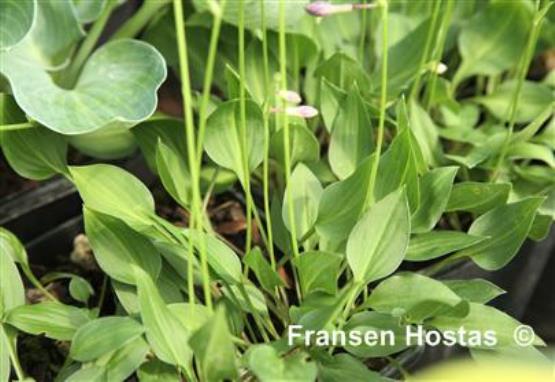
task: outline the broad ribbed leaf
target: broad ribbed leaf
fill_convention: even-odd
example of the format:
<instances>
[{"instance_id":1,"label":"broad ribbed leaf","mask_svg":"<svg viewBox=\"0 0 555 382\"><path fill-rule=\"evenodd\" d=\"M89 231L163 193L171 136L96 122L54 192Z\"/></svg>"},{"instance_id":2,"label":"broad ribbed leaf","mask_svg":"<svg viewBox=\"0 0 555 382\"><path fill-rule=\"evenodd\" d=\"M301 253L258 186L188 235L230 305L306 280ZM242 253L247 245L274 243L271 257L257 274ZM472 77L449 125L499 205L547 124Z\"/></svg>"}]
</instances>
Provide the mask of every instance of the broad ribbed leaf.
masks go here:
<instances>
[{"instance_id":1,"label":"broad ribbed leaf","mask_svg":"<svg viewBox=\"0 0 555 382\"><path fill-rule=\"evenodd\" d=\"M131 174L120 168L112 165L98 164L94 165L69 167L72 179L75 184L86 207L99 212L119 218L136 228L150 225L152 216L154 216L154 200L149 190L141 181Z\"/></svg>"},{"instance_id":2,"label":"broad ribbed leaf","mask_svg":"<svg viewBox=\"0 0 555 382\"><path fill-rule=\"evenodd\" d=\"M78 361L85 362L92 361L99 357L122 347L140 336L144 332L144 328L136 321L128 317L114 317L105 317L94 320L80 327L75 334L72 340L70 352L70 357Z\"/></svg>"},{"instance_id":3,"label":"broad ribbed leaf","mask_svg":"<svg viewBox=\"0 0 555 382\"><path fill-rule=\"evenodd\" d=\"M35 9L36 5L34 0L4 0L0 2L0 13L2 16L2 22L0 25L0 50L8 49L20 42L29 32L35 20Z\"/></svg>"},{"instance_id":4,"label":"broad ribbed leaf","mask_svg":"<svg viewBox=\"0 0 555 382\"><path fill-rule=\"evenodd\" d=\"M55 302L43 302L39 304L29 305L21 305L9 311L6 315L4 321L24 332L31 334L38 335L43 334L47 337L52 339L69 341L80 327L90 321L89 314L86 310Z\"/></svg>"},{"instance_id":5,"label":"broad ribbed leaf","mask_svg":"<svg viewBox=\"0 0 555 382\"><path fill-rule=\"evenodd\" d=\"M504 204L507 200L511 189L511 185L507 183L487 183L473 182L469 181L455 184L452 188L446 208L446 212L459 211L467 211L480 214L500 205Z\"/></svg>"},{"instance_id":6,"label":"broad ribbed leaf","mask_svg":"<svg viewBox=\"0 0 555 382\"><path fill-rule=\"evenodd\" d=\"M458 255L471 257L474 262L481 267L488 270L495 270L500 268L507 264L515 255L528 235L538 208L544 200L544 198L532 197L517 202L497 207L481 216L473 222L467 233L478 236L490 236L488 239L461 251Z\"/></svg>"},{"instance_id":7,"label":"broad ribbed leaf","mask_svg":"<svg viewBox=\"0 0 555 382\"><path fill-rule=\"evenodd\" d=\"M108 1L106 0L72 0L74 6L77 14L78 19L83 23L88 23L93 21L97 19L101 13L105 6Z\"/></svg>"},{"instance_id":8,"label":"broad ribbed leaf","mask_svg":"<svg viewBox=\"0 0 555 382\"><path fill-rule=\"evenodd\" d=\"M399 189L384 198L372 206L362 217L352 230L348 238L346 251L348 264L353 273L354 281L361 283L367 283L387 276L397 269L405 255L409 241L410 231L410 220L408 203L404 189Z\"/></svg>"},{"instance_id":9,"label":"broad ribbed leaf","mask_svg":"<svg viewBox=\"0 0 555 382\"><path fill-rule=\"evenodd\" d=\"M485 304L500 295L504 294L505 291L489 281L481 279L472 279L470 280L447 280L442 282L446 285L458 295L462 298L470 302Z\"/></svg>"},{"instance_id":10,"label":"broad ribbed leaf","mask_svg":"<svg viewBox=\"0 0 555 382\"><path fill-rule=\"evenodd\" d=\"M475 236L467 234L463 232L455 231L434 231L429 232L416 235L411 238L405 259L409 261L427 261L468 247L483 241L488 237Z\"/></svg>"},{"instance_id":11,"label":"broad ribbed leaf","mask_svg":"<svg viewBox=\"0 0 555 382\"><path fill-rule=\"evenodd\" d=\"M317 218L318 210L318 206L323 190L319 181L307 166L299 162L292 174L284 195L284 201L282 209L282 219L290 232L292 229L289 205L293 205L292 211L293 213L292 219L294 222L298 240L311 229Z\"/></svg>"}]
</instances>

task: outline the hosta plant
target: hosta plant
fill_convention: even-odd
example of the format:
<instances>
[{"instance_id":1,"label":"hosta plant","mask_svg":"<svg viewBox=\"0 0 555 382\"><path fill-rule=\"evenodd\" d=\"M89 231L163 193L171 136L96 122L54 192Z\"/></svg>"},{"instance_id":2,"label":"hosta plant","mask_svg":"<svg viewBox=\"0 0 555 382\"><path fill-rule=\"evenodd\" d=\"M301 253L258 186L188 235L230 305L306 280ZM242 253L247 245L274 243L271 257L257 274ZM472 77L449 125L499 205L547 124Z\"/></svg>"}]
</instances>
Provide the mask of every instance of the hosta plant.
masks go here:
<instances>
[{"instance_id":1,"label":"hosta plant","mask_svg":"<svg viewBox=\"0 0 555 382\"><path fill-rule=\"evenodd\" d=\"M444 279L441 272L459 261L471 261L487 271L499 270L512 260L527 239L542 240L548 233L555 215L554 102L553 72L543 71L539 80L530 74L541 52L555 44L553 7L549 1L414 1L332 2L231 0L174 2L170 5L161 4L140 36L162 53L182 91L183 120L162 115L143 121L154 111L156 86L166 77L159 53L146 43L116 38L141 31L123 27L105 44L96 49L82 68L75 63L88 39L70 56L75 39L66 31L67 44L45 63L26 56L38 28L59 27L54 17L63 2L6 2L1 5L17 19L18 28L2 29L2 68L9 94L3 95L3 151L11 166L24 177L41 180L58 174L73 182L83 201L84 230L105 280L98 300L89 282L76 274L48 274L40 280L32 274L24 247L9 231L1 230L0 339L7 350L0 361L2 378L27 378L18 358L17 339L23 332L67 343L57 380L118 381L134 375L140 380L197 381L228 380L294 381L387 380L383 367L392 364L402 377L407 373L400 358L431 342L465 346L478 361L516 356L548 364L539 336L518 348L514 335L521 323L487 303L505 291L483 279ZM111 164L67 165L67 144L103 147L104 137L113 143L112 131L133 139L174 205L187 211L187 227L158 215L160 200L135 176ZM229 194L245 205L245 227L240 235L226 236L211 219L210 201ZM379 343L333 341L334 336L392 332L393 341ZM98 6L102 16L113 3L67 3L72 19ZM28 305L24 298L24 284L18 270L44 295L44 301ZM44 285L59 279L69 280L69 297L61 300ZM421 344L406 339L411 329L432 340ZM99 15L88 34L103 30ZM114 300L115 310L102 307L107 295ZM83 33L77 21L75 37ZM24 129L8 128L23 123Z\"/></svg>"}]
</instances>

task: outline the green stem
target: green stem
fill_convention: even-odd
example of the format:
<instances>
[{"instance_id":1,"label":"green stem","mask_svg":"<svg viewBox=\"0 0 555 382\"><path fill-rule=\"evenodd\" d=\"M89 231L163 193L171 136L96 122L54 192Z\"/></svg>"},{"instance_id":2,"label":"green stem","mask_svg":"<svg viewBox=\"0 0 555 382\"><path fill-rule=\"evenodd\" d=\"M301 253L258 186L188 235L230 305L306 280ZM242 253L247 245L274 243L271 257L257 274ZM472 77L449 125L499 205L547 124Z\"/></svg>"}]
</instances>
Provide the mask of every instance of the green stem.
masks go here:
<instances>
[{"instance_id":1,"label":"green stem","mask_svg":"<svg viewBox=\"0 0 555 382\"><path fill-rule=\"evenodd\" d=\"M23 272L28 279L35 288L36 288L42 293L50 300L54 302L59 302L59 300L48 291L42 284L34 275L30 269L26 267L22 267Z\"/></svg>"},{"instance_id":2,"label":"green stem","mask_svg":"<svg viewBox=\"0 0 555 382\"><path fill-rule=\"evenodd\" d=\"M68 68L63 80L64 85L69 88L73 87L77 81L82 68L84 64L94 49L115 6L116 2L113 0L108 0L105 5L103 10L100 16L94 23L92 27L83 41L69 67Z\"/></svg>"},{"instance_id":3,"label":"green stem","mask_svg":"<svg viewBox=\"0 0 555 382\"><path fill-rule=\"evenodd\" d=\"M26 122L22 123L8 124L0 125L0 132L12 131L23 130L36 127L33 123L29 122Z\"/></svg>"},{"instance_id":4,"label":"green stem","mask_svg":"<svg viewBox=\"0 0 555 382\"><path fill-rule=\"evenodd\" d=\"M410 96L413 100L417 98L420 88L421 79L427 63L431 48L433 38L435 34L437 22L442 1L440 0L435 0L433 4L432 12L431 21L426 40L424 50L422 57L420 61L418 70L411 92Z\"/></svg>"},{"instance_id":5,"label":"green stem","mask_svg":"<svg viewBox=\"0 0 555 382\"><path fill-rule=\"evenodd\" d=\"M9 356L12 362L11 362L14 368L18 381L25 381L25 375L20 363L17 353L16 348L14 348L14 344L8 336L4 328L0 328L0 330L4 331L5 343L7 343L8 350ZM2 325L0 322L0 326Z\"/></svg>"},{"instance_id":6,"label":"green stem","mask_svg":"<svg viewBox=\"0 0 555 382\"><path fill-rule=\"evenodd\" d=\"M246 234L245 253L249 253L252 245L252 210L253 210L251 194L250 175L248 159L248 149L246 116L245 71L245 53L244 0L239 0L239 18L238 22L239 56L239 64L240 86L239 92L240 112L240 125L241 157L244 176L243 181L243 185L246 196Z\"/></svg>"},{"instance_id":7,"label":"green stem","mask_svg":"<svg viewBox=\"0 0 555 382\"><path fill-rule=\"evenodd\" d=\"M192 184L192 207L190 225L194 230L198 228L200 234L203 227L203 218L201 213L200 180L196 158L196 151L192 104L192 97L187 52L186 33L184 23L184 14L181 0L173 0L175 24L179 58L183 100L183 108L185 116L185 124L187 151ZM210 311L213 309L207 258L205 240L202 234L199 238L200 244L200 259L203 289L205 302ZM188 291L192 304L194 301L193 270L193 245L189 244L188 249L189 262L188 271Z\"/></svg>"},{"instance_id":8,"label":"green stem","mask_svg":"<svg viewBox=\"0 0 555 382\"><path fill-rule=\"evenodd\" d=\"M145 0L141 8L118 29L111 38L113 40L125 38L133 38L145 27L155 14L164 6L170 3L171 0Z\"/></svg>"},{"instance_id":9,"label":"green stem","mask_svg":"<svg viewBox=\"0 0 555 382\"><path fill-rule=\"evenodd\" d=\"M373 161L367 189L367 194L365 204L365 208L374 203L374 190L380 159L383 142L384 133L387 102L387 82L388 48L388 5L387 0L380 0L379 4L382 6L382 46L381 79L381 85L380 105L378 129L374 161Z\"/></svg>"},{"instance_id":10,"label":"green stem","mask_svg":"<svg viewBox=\"0 0 555 382\"><path fill-rule=\"evenodd\" d=\"M509 120L508 133L503 144L500 155L496 164L495 169L492 174L492 180L496 180L498 177L508 151L516 122L516 118L519 96L529 68L530 63L533 57L536 44L540 31L542 22L552 3L546 3L541 9L537 9L533 19L532 26L528 38L526 48L518 67L517 76L517 83L509 108Z\"/></svg>"},{"instance_id":11,"label":"green stem","mask_svg":"<svg viewBox=\"0 0 555 382\"><path fill-rule=\"evenodd\" d=\"M433 57L432 61L438 63L441 61L445 47L445 43L454 7L454 0L446 0L446 6L441 25L438 33L438 37L436 46L438 47L437 52ZM427 88L428 89L426 105L427 111L431 106L431 102L433 101L438 74L436 71L432 71Z\"/></svg>"},{"instance_id":12,"label":"green stem","mask_svg":"<svg viewBox=\"0 0 555 382\"><path fill-rule=\"evenodd\" d=\"M219 5L213 1L214 6L212 30L210 39L208 56L204 78L202 97L199 112L199 124L197 148L197 156L199 171L201 167L203 148L206 125L207 120L206 116L210 99L212 81L219 36L220 34L222 20L222 16L225 10L226 0L221 0Z\"/></svg>"}]
</instances>

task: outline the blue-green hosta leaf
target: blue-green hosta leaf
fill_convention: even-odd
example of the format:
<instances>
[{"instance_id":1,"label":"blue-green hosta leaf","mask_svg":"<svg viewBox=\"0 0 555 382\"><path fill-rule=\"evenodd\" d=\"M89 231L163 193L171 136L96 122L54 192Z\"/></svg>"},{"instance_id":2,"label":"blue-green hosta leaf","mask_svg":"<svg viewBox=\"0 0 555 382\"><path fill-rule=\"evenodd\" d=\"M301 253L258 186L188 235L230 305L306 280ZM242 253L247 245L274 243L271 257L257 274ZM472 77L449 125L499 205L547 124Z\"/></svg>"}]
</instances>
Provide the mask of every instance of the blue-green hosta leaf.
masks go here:
<instances>
[{"instance_id":1,"label":"blue-green hosta leaf","mask_svg":"<svg viewBox=\"0 0 555 382\"><path fill-rule=\"evenodd\" d=\"M34 19L29 25L29 10L11 14L9 28L16 22L21 26L16 38L11 41L14 41L21 37L21 31L29 27L30 29L23 39L8 51L0 53L0 71L8 75L4 70L18 71L21 77L27 75L26 70L30 67L53 70L61 68L67 64L71 53L77 42L84 34L75 14L74 8L71 0L42 0L33 2L35 9ZM18 1L18 5L29 8L28 1Z\"/></svg>"},{"instance_id":2,"label":"blue-green hosta leaf","mask_svg":"<svg viewBox=\"0 0 555 382\"><path fill-rule=\"evenodd\" d=\"M412 216L411 225L413 233L421 233L430 231L436 225L444 211L448 202L448 195L450 194L455 176L459 167L440 167L432 170L423 175L420 181L420 198L417 209Z\"/></svg>"},{"instance_id":3,"label":"blue-green hosta leaf","mask_svg":"<svg viewBox=\"0 0 555 382\"><path fill-rule=\"evenodd\" d=\"M157 278L161 267L161 260L157 250L149 240L126 225L123 221L108 215L97 212L84 207L85 230L90 241L96 259L100 267L112 278L118 281L129 284L135 284L134 272L130 265L135 265L141 268L155 279Z\"/></svg>"},{"instance_id":4,"label":"blue-green hosta leaf","mask_svg":"<svg viewBox=\"0 0 555 382\"><path fill-rule=\"evenodd\" d=\"M299 163L296 167L293 172L285 193L282 211L282 218L287 228L292 232L292 226L291 222L293 221L298 240L309 231L316 221L318 213L318 207L323 190L319 181L311 171L303 163ZM292 218L290 215L290 204L292 204Z\"/></svg>"},{"instance_id":5,"label":"blue-green hosta leaf","mask_svg":"<svg viewBox=\"0 0 555 382\"><path fill-rule=\"evenodd\" d=\"M334 183L324 189L318 208L318 217L316 223L316 231L323 238L332 242L340 243L345 240L356 223L363 209L367 195L368 184L373 160L375 156L371 156L359 165L353 174L344 180Z\"/></svg>"},{"instance_id":6,"label":"blue-green hosta leaf","mask_svg":"<svg viewBox=\"0 0 555 382\"><path fill-rule=\"evenodd\" d=\"M482 279L473 279L469 280L447 280L442 282L446 285L458 295L462 298L470 302L485 304L500 295L505 293L505 291L489 281Z\"/></svg>"},{"instance_id":7,"label":"blue-green hosta leaf","mask_svg":"<svg viewBox=\"0 0 555 382\"><path fill-rule=\"evenodd\" d=\"M35 22L36 12L36 5L34 0L4 0L0 2L0 13L2 16L2 22L0 25L0 51L8 49L20 42L29 32Z\"/></svg>"},{"instance_id":8,"label":"blue-green hosta leaf","mask_svg":"<svg viewBox=\"0 0 555 382\"><path fill-rule=\"evenodd\" d=\"M548 108L552 105L555 100L552 89L543 84L529 81L524 81L517 101L515 122L520 123L530 122ZM514 79L503 83L491 94L483 96L475 97L473 100L483 105L498 119L504 121L508 121L511 114L510 106L514 97L517 83Z\"/></svg>"},{"instance_id":9,"label":"blue-green hosta leaf","mask_svg":"<svg viewBox=\"0 0 555 382\"><path fill-rule=\"evenodd\" d=\"M106 5L109 0L71 0L75 8L79 21L83 23L88 23L93 21L97 19Z\"/></svg>"},{"instance_id":10,"label":"blue-green hosta leaf","mask_svg":"<svg viewBox=\"0 0 555 382\"><path fill-rule=\"evenodd\" d=\"M179 367L188 368L192 353L188 343L190 333L188 331L178 318L166 305L162 299L151 277L139 268L132 267L135 271L135 277L137 281L137 287L141 318L146 331L147 339L156 355L160 360Z\"/></svg>"},{"instance_id":11,"label":"blue-green hosta leaf","mask_svg":"<svg viewBox=\"0 0 555 382\"><path fill-rule=\"evenodd\" d=\"M427 261L471 246L487 239L486 237L476 236L470 235L463 232L455 231L439 231L435 230L433 231L424 233L413 236L410 241L405 260L412 261Z\"/></svg>"},{"instance_id":12,"label":"blue-green hosta leaf","mask_svg":"<svg viewBox=\"0 0 555 382\"><path fill-rule=\"evenodd\" d=\"M112 317L103 317L89 322L78 329L73 338L69 355L72 359L83 362L86 362L94 360L105 354L109 353L118 349L142 335L144 328L136 320L126 317L110 316Z\"/></svg>"},{"instance_id":13,"label":"blue-green hosta leaf","mask_svg":"<svg viewBox=\"0 0 555 382\"><path fill-rule=\"evenodd\" d=\"M235 172L241 181L245 180L241 151L242 144L241 133L240 102L236 100L223 103L209 116L207 123L204 147L210 158L219 165ZM253 101L247 101L245 106L246 116L247 153L248 167L249 171L253 171L262 162L263 156L263 141L264 137L262 113L259 107Z\"/></svg>"},{"instance_id":14,"label":"blue-green hosta leaf","mask_svg":"<svg viewBox=\"0 0 555 382\"><path fill-rule=\"evenodd\" d=\"M91 209L123 220L134 228L150 226L152 218L155 214L154 209L154 200L149 190L141 181L131 174L120 168L112 165L98 164L94 165L70 167L70 173L73 181L86 207Z\"/></svg>"},{"instance_id":15,"label":"blue-green hosta leaf","mask_svg":"<svg viewBox=\"0 0 555 382\"><path fill-rule=\"evenodd\" d=\"M337 291L337 278L340 273L339 270L344 256L333 253L317 251L303 252L300 256L294 259L294 263L298 270L299 278L303 294L307 294L318 291L330 294L335 295Z\"/></svg>"},{"instance_id":16,"label":"blue-green hosta leaf","mask_svg":"<svg viewBox=\"0 0 555 382\"><path fill-rule=\"evenodd\" d=\"M467 211L481 214L493 208L506 203L511 189L511 185L507 183L488 183L472 182L468 182L456 183L453 187L449 196L449 200L446 207L446 211Z\"/></svg>"},{"instance_id":17,"label":"blue-green hosta leaf","mask_svg":"<svg viewBox=\"0 0 555 382\"><path fill-rule=\"evenodd\" d=\"M94 53L87 62L73 89L64 89L54 83L47 71L29 62L12 57L3 57L4 63L0 69L10 82L16 99L19 105L29 116L50 129L63 134L76 135L95 132L93 138L104 135L114 139L114 135L132 136L127 129L152 115L157 105L156 91L166 77L166 68L163 57L151 46L141 41L122 39L105 44ZM75 140L79 147L84 140Z\"/></svg>"},{"instance_id":18,"label":"blue-green hosta leaf","mask_svg":"<svg viewBox=\"0 0 555 382\"><path fill-rule=\"evenodd\" d=\"M31 305L22 305L10 310L6 315L4 321L24 332L36 335L44 333L46 337L54 339L67 341L71 340L78 329L90 321L90 315L86 310L56 302L42 302L42 303Z\"/></svg>"},{"instance_id":19,"label":"blue-green hosta leaf","mask_svg":"<svg viewBox=\"0 0 555 382\"><path fill-rule=\"evenodd\" d=\"M468 256L478 265L483 268L489 270L495 270L500 268L507 264L515 255L528 235L538 208L545 199L541 197L531 197L517 202L500 206L493 209L476 219L469 228L468 233L472 235L483 236L489 236L488 239L459 252L459 256Z\"/></svg>"},{"instance_id":20,"label":"blue-green hosta leaf","mask_svg":"<svg viewBox=\"0 0 555 382\"><path fill-rule=\"evenodd\" d=\"M190 338L189 343L194 352L196 358L200 367L204 380L209 381L232 380L237 377L237 364L235 356L235 349L227 321L224 306L219 306L213 316L199 329Z\"/></svg>"},{"instance_id":21,"label":"blue-green hosta leaf","mask_svg":"<svg viewBox=\"0 0 555 382\"><path fill-rule=\"evenodd\" d=\"M405 255L408 246L410 233L410 222L409 209L405 189L398 189L375 204L362 216L349 235L346 252L348 264L353 273L354 281L361 283L367 283L387 276L397 269Z\"/></svg>"},{"instance_id":22,"label":"blue-green hosta leaf","mask_svg":"<svg viewBox=\"0 0 555 382\"><path fill-rule=\"evenodd\" d=\"M433 318L428 323L441 331L457 330L463 326L467 331L476 330L482 333L488 331L494 331L497 341L497 346L501 347L518 345L514 341L516 329L522 324L505 313L492 307L471 302L469 314L464 317L449 317L445 316ZM546 345L537 335L532 344L536 346ZM478 345L474 347L480 347L480 343Z\"/></svg>"},{"instance_id":23,"label":"blue-green hosta leaf","mask_svg":"<svg viewBox=\"0 0 555 382\"><path fill-rule=\"evenodd\" d=\"M340 179L344 179L353 173L361 162L370 155L373 149L373 145L372 128L369 115L365 104L359 92L358 87L354 86L342 103L333 123L333 127L331 135L328 154L331 168Z\"/></svg>"},{"instance_id":24,"label":"blue-green hosta leaf","mask_svg":"<svg viewBox=\"0 0 555 382\"><path fill-rule=\"evenodd\" d=\"M490 3L486 8L475 14L468 23L464 25L459 36L459 48L462 58L462 62L458 69L454 79L454 87L467 77L476 74L489 75L495 75L516 65L523 51L532 19L530 8L525 2L515 1L500 1Z\"/></svg>"},{"instance_id":25,"label":"blue-green hosta leaf","mask_svg":"<svg viewBox=\"0 0 555 382\"><path fill-rule=\"evenodd\" d=\"M274 348L269 345L264 344L251 347L244 357L246 358L246 365L251 372L262 382L283 381L312 382L316 380L317 372L317 367L315 363L307 360L307 355L303 352L296 352L291 355L282 358Z\"/></svg>"},{"instance_id":26,"label":"blue-green hosta leaf","mask_svg":"<svg viewBox=\"0 0 555 382\"><path fill-rule=\"evenodd\" d=\"M415 273L400 273L384 280L373 290L371 295L364 303L364 307L370 307L378 312L397 315L402 314L409 322L418 323L429 318L444 315L463 315L468 312L468 307L459 296L443 283L428 277Z\"/></svg>"}]
</instances>

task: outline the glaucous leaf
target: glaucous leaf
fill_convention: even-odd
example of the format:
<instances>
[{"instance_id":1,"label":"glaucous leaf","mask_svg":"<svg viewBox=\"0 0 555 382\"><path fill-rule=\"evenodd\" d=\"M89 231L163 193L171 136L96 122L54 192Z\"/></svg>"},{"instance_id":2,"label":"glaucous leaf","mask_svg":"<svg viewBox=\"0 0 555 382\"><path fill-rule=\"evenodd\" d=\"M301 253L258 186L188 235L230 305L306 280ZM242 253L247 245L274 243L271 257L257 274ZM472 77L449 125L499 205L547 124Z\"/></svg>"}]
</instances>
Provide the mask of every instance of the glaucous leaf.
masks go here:
<instances>
[{"instance_id":1,"label":"glaucous leaf","mask_svg":"<svg viewBox=\"0 0 555 382\"><path fill-rule=\"evenodd\" d=\"M519 123L523 123L531 121L537 116L542 114L545 109L552 105L555 100L552 90L547 86L543 84L529 81L524 81L520 90L519 96L517 100L515 122ZM498 119L504 121L508 121L511 113L510 106L513 100L517 85L515 80L503 82L493 93L486 95L473 98L474 101L479 103L484 106Z\"/></svg>"},{"instance_id":2,"label":"glaucous leaf","mask_svg":"<svg viewBox=\"0 0 555 382\"><path fill-rule=\"evenodd\" d=\"M337 278L340 273L340 266L343 260L343 256L333 253L317 251L312 251L303 253L293 261L298 271L301 289L305 295L318 291L330 294L335 295L337 291Z\"/></svg>"},{"instance_id":3,"label":"glaucous leaf","mask_svg":"<svg viewBox=\"0 0 555 382\"><path fill-rule=\"evenodd\" d=\"M354 227L349 236L346 249L347 261L353 273L354 281L360 283L368 283L387 276L397 269L404 257L408 246L410 233L410 222L409 209L405 189L399 189L376 203L364 214Z\"/></svg>"},{"instance_id":4,"label":"glaucous leaf","mask_svg":"<svg viewBox=\"0 0 555 382\"><path fill-rule=\"evenodd\" d=\"M190 338L189 343L194 352L196 358L201 369L203 378L207 381L231 380L237 377L237 366L235 356L235 349L226 319L225 309L221 306L216 309L215 314L199 329Z\"/></svg>"},{"instance_id":5,"label":"glaucous leaf","mask_svg":"<svg viewBox=\"0 0 555 382\"><path fill-rule=\"evenodd\" d=\"M474 262L482 268L488 270L495 270L500 268L507 264L515 255L528 235L538 208L545 199L540 197L530 197L517 202L499 206L476 219L469 228L468 233L472 235L481 236L489 236L489 238L458 253L459 257L467 256L471 258Z\"/></svg>"},{"instance_id":6,"label":"glaucous leaf","mask_svg":"<svg viewBox=\"0 0 555 382\"><path fill-rule=\"evenodd\" d=\"M35 20L35 12L36 4L34 0L5 0L0 3L0 12L3 16L1 25L0 26L0 51L6 50L17 44L19 42L28 34Z\"/></svg>"},{"instance_id":7,"label":"glaucous leaf","mask_svg":"<svg viewBox=\"0 0 555 382\"><path fill-rule=\"evenodd\" d=\"M135 271L139 301L141 318L146 332L147 339L157 357L161 360L168 363L179 367L188 368L189 362L192 356L191 350L188 345L189 333L182 323L166 305L162 299L151 277L141 269L137 267L132 267Z\"/></svg>"},{"instance_id":8,"label":"glaucous leaf","mask_svg":"<svg viewBox=\"0 0 555 382\"><path fill-rule=\"evenodd\" d=\"M420 192L420 198L417 209L412 216L411 221L411 229L413 233L421 233L430 231L436 225L444 211L448 202L448 197L451 191L458 167L438 167L428 172L421 177L419 186Z\"/></svg>"},{"instance_id":9,"label":"glaucous leaf","mask_svg":"<svg viewBox=\"0 0 555 382\"><path fill-rule=\"evenodd\" d=\"M493 208L506 203L511 189L511 185L507 183L484 183L468 181L466 182L456 183L452 188L446 208L446 212L459 211L467 211L479 214L486 212Z\"/></svg>"},{"instance_id":10,"label":"glaucous leaf","mask_svg":"<svg viewBox=\"0 0 555 382\"><path fill-rule=\"evenodd\" d=\"M161 260L158 251L148 239L133 230L122 221L114 217L97 212L88 208L84 208L84 216L85 230L94 253L95 258L102 270L115 280L129 284L135 285L135 274L131 264L141 268L154 279L158 277L161 267Z\"/></svg>"},{"instance_id":11,"label":"glaucous leaf","mask_svg":"<svg viewBox=\"0 0 555 382\"><path fill-rule=\"evenodd\" d=\"M103 164L70 167L71 177L86 207L95 211L121 219L135 228L147 227L151 225L151 218L155 215L153 198L148 188L135 176L116 166Z\"/></svg>"},{"instance_id":12,"label":"glaucous leaf","mask_svg":"<svg viewBox=\"0 0 555 382\"><path fill-rule=\"evenodd\" d=\"M245 179L243 168L241 152L241 134L240 101L234 100L220 104L216 110L211 114L207 121L204 147L210 158L219 165L235 172L241 181ZM263 143L264 137L262 113L259 107L253 101L247 101L245 106L246 116L246 127L248 156L248 165L249 171L253 171L263 161Z\"/></svg>"},{"instance_id":13,"label":"glaucous leaf","mask_svg":"<svg viewBox=\"0 0 555 382\"><path fill-rule=\"evenodd\" d=\"M369 307L378 312L396 315L402 315L408 322L419 323L431 317L446 315L465 315L468 311L468 307L463 303L463 299L441 282L419 274L406 272L394 275L381 282L372 292L368 299L364 303L364 307Z\"/></svg>"},{"instance_id":14,"label":"glaucous leaf","mask_svg":"<svg viewBox=\"0 0 555 382\"><path fill-rule=\"evenodd\" d=\"M435 230L428 232L419 234L411 237L405 260L412 261L427 261L468 247L483 241L488 237L475 236L467 234L463 232L455 231L447 231Z\"/></svg>"},{"instance_id":15,"label":"glaucous leaf","mask_svg":"<svg viewBox=\"0 0 555 382\"><path fill-rule=\"evenodd\" d=\"M298 240L311 229L316 221L318 213L318 205L323 192L320 182L312 172L303 163L299 163L292 172L289 184L286 187L282 211L282 219L290 232L292 228L289 209L290 202L293 206L292 207L293 214L292 219L294 223ZM288 194L291 198L289 201Z\"/></svg>"},{"instance_id":16,"label":"glaucous leaf","mask_svg":"<svg viewBox=\"0 0 555 382\"><path fill-rule=\"evenodd\" d=\"M530 9L524 2L510 1L491 2L487 7L475 14L461 30L458 41L462 62L455 75L454 82L455 87L466 77L477 74L488 75L495 75L512 67L516 63L523 52L532 18Z\"/></svg>"},{"instance_id":17,"label":"glaucous leaf","mask_svg":"<svg viewBox=\"0 0 555 382\"><path fill-rule=\"evenodd\" d=\"M282 358L274 348L269 345L263 344L252 346L245 355L247 368L262 382L283 381L310 382L315 381L317 374L317 367L315 363L307 360L307 355L303 352L296 352L291 355Z\"/></svg>"},{"instance_id":18,"label":"glaucous leaf","mask_svg":"<svg viewBox=\"0 0 555 382\"><path fill-rule=\"evenodd\" d=\"M94 360L105 354L112 352L127 344L142 335L144 328L138 322L131 318L127 317L122 317L112 316L110 317L103 317L89 322L79 328L73 337L69 354L72 359L83 362L86 362Z\"/></svg>"},{"instance_id":19,"label":"glaucous leaf","mask_svg":"<svg viewBox=\"0 0 555 382\"><path fill-rule=\"evenodd\" d=\"M505 293L505 291L489 281L482 279L472 279L470 280L446 280L442 282L446 285L458 295L462 298L473 303L485 304L497 297Z\"/></svg>"},{"instance_id":20,"label":"glaucous leaf","mask_svg":"<svg viewBox=\"0 0 555 382\"><path fill-rule=\"evenodd\" d=\"M340 179L344 179L353 173L361 162L372 153L373 147L372 127L369 115L365 104L356 84L341 103L339 111L334 120L330 139L328 155L331 167L334 172Z\"/></svg>"},{"instance_id":21,"label":"glaucous leaf","mask_svg":"<svg viewBox=\"0 0 555 382\"><path fill-rule=\"evenodd\" d=\"M78 329L90 321L90 318L87 310L82 309L56 302L42 302L42 303L31 305L21 305L7 312L4 321L9 324L24 332L35 335L43 334L47 337L53 339L66 341L70 341Z\"/></svg>"},{"instance_id":22,"label":"glaucous leaf","mask_svg":"<svg viewBox=\"0 0 555 382\"><path fill-rule=\"evenodd\" d=\"M255 274L258 281L263 288L270 293L274 293L275 287L283 286L284 284L279 275L272 267L264 256L259 247L255 247L242 259L246 266L250 267Z\"/></svg>"},{"instance_id":23,"label":"glaucous leaf","mask_svg":"<svg viewBox=\"0 0 555 382\"><path fill-rule=\"evenodd\" d=\"M370 176L372 164L374 156L372 156L360 164L352 175L341 181L332 184L325 188L322 194L318 209L318 216L316 222L316 231L323 238L331 242L341 243L346 239L352 229L355 225L363 210L367 195L368 184Z\"/></svg>"}]
</instances>

